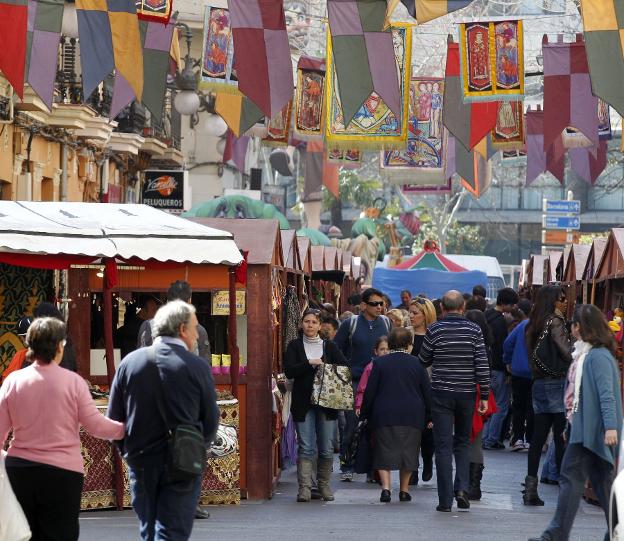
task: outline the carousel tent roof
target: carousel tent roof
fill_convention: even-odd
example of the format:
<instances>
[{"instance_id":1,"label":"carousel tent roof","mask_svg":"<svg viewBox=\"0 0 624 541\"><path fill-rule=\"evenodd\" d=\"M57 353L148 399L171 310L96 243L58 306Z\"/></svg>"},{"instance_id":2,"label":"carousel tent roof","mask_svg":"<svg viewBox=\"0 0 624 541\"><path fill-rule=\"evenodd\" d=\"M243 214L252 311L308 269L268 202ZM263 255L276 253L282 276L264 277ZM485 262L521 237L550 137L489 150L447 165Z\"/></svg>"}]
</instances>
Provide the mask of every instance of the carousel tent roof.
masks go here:
<instances>
[{"instance_id":1,"label":"carousel tent roof","mask_svg":"<svg viewBox=\"0 0 624 541\"><path fill-rule=\"evenodd\" d=\"M418 254L392 268L393 269L401 270L416 269L433 269L452 272L462 272L467 270L467 269L455 263L440 253L439 249L425 248Z\"/></svg>"},{"instance_id":2,"label":"carousel tent roof","mask_svg":"<svg viewBox=\"0 0 624 541\"><path fill-rule=\"evenodd\" d=\"M242 257L230 233L197 224L146 205L54 202L28 202L0 201L0 252L33 255L59 255L149 260L234 265L242 262Z\"/></svg>"}]
</instances>

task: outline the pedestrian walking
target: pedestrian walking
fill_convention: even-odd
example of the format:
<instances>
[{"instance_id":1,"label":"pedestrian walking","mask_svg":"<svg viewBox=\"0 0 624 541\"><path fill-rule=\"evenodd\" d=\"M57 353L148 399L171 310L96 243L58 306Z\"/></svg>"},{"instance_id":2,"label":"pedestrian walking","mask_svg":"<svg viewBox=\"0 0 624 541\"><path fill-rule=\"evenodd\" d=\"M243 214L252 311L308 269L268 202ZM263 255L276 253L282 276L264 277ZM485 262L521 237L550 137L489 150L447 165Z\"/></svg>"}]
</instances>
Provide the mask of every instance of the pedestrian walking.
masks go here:
<instances>
[{"instance_id":1,"label":"pedestrian walking","mask_svg":"<svg viewBox=\"0 0 624 541\"><path fill-rule=\"evenodd\" d=\"M373 468L379 472L382 488L380 501L388 504L391 500L391 471L400 471L400 484L399 501L404 502L411 501L408 485L412 472L418 470L418 454L422 430L430 423L430 387L429 378L424 368L417 359L410 354L412 347L412 335L408 329L399 327L392 330L388 336L389 354L373 360L373 366L364 396L361 417L368 420L369 428L374 433Z\"/></svg>"},{"instance_id":2,"label":"pedestrian walking","mask_svg":"<svg viewBox=\"0 0 624 541\"><path fill-rule=\"evenodd\" d=\"M563 434L566 422L563 396L567 371L572 359L571 354L571 342L564 315L567 301L565 295L559 286L549 285L539 289L525 332L526 341L529 354L529 364L533 376L532 397L534 416L534 427L528 455L528 466L523 499L525 505L543 506L544 502L539 497L537 488L539 463L543 447L552 428L555 447L557 468L560 469L564 448Z\"/></svg>"},{"instance_id":3,"label":"pedestrian walking","mask_svg":"<svg viewBox=\"0 0 624 541\"><path fill-rule=\"evenodd\" d=\"M309 309L304 312L301 322L302 335L288 344L284 360L284 370L287 377L293 379L291 411L295 423L298 440L298 460L297 465L298 487L297 502L308 502L311 498L312 477L314 464L317 460L317 482L320 495L324 501L333 501L334 497L330 485L330 479L333 461L333 439L338 411L311 404L315 373L324 363L347 366L348 362L333 342L324 340L318 335L321 327L320 310Z\"/></svg>"},{"instance_id":4,"label":"pedestrian walking","mask_svg":"<svg viewBox=\"0 0 624 541\"><path fill-rule=\"evenodd\" d=\"M28 521L33 541L52 540L73 541L79 538L79 516L84 476L84 469L79 432L80 426L84 426L89 434L100 439L118 440L124 436L124 424L103 417L96 408L85 380L73 372L59 367L63 358L66 336L66 325L55 317L39 317L32 322L26 336L28 367L11 373L0 389L0 442L5 442L9 431L14 430L5 463L7 474L14 492Z\"/></svg>"},{"instance_id":5,"label":"pedestrian walking","mask_svg":"<svg viewBox=\"0 0 624 541\"><path fill-rule=\"evenodd\" d=\"M504 441L503 425L508 413L510 401L510 389L509 378L503 358L503 344L508 335L508 328L505 316L514 309L519 299L517 294L512 288L504 288L498 291L496 306L485 311L485 316L492 333L493 339L491 361L491 390L496 401L497 411L490 419L483 430L483 447L489 450L504 449Z\"/></svg>"},{"instance_id":6,"label":"pedestrian walking","mask_svg":"<svg viewBox=\"0 0 624 541\"><path fill-rule=\"evenodd\" d=\"M531 371L529 367L528 353L525 336L528 319L525 318L513 329L503 344L503 359L507 367L507 372L511 374L512 400L512 438L510 442L510 451L516 451L528 450L532 437L533 425L532 387L533 383Z\"/></svg>"},{"instance_id":7,"label":"pedestrian walking","mask_svg":"<svg viewBox=\"0 0 624 541\"><path fill-rule=\"evenodd\" d=\"M126 436L119 446L128 467L132 505L140 521L140 536L143 541L167 539L183 541L190 537L200 493L201 473L182 477L176 473L173 463L173 445L168 445L179 426L203 439L204 448L209 448L216 433L220 416L216 401L216 392L209 364L202 358L192 352L198 341L198 323L194 306L180 300L172 300L160 308L151 323L153 345L133 351L119 365L111 388L108 417L126 423Z\"/></svg>"},{"instance_id":8,"label":"pedestrian walking","mask_svg":"<svg viewBox=\"0 0 624 541\"><path fill-rule=\"evenodd\" d=\"M575 350L575 371L571 378L571 389L567 399L571 404L568 443L560 470L560 488L555 515L547 528L539 538L534 538L530 541L568 541L587 479L588 478L609 523L609 500L620 436L619 432L622 425L622 406L619 371L614 357L616 345L604 317L598 308L592 305L581 305L574 311L572 329L580 338L581 342ZM608 531L604 537L605 541L609 539Z\"/></svg>"},{"instance_id":9,"label":"pedestrian walking","mask_svg":"<svg viewBox=\"0 0 624 541\"><path fill-rule=\"evenodd\" d=\"M414 334L413 341L413 346L411 354L418 357L428 327L437 320L436 310L432 302L427 299L418 296L411 301L409 314L411 326ZM422 475L422 479L425 483L431 480L433 476L433 462L434 448L433 433L431 428L426 426L422 433L420 451L423 463ZM412 476L410 483L412 485L418 485L418 471L416 470ZM430 368L428 371L430 377Z\"/></svg>"},{"instance_id":10,"label":"pedestrian walking","mask_svg":"<svg viewBox=\"0 0 624 541\"><path fill-rule=\"evenodd\" d=\"M375 288L368 288L362 292L360 308L360 314L347 319L342 322L334 340L334 342L349 362L352 372L352 378L354 393L356 392L362 374L366 366L370 361L370 355L376 341L380 337L388 334L393 326L390 321L384 314L384 294ZM352 441L353 435L358 423L354 410L345 412L345 424L341 446L341 481L350 482L353 478L354 466L346 461L346 453Z\"/></svg>"},{"instance_id":11,"label":"pedestrian walking","mask_svg":"<svg viewBox=\"0 0 624 541\"><path fill-rule=\"evenodd\" d=\"M467 495L469 483L469 461L468 450L476 396L476 384L480 389L479 412L486 413L488 405L490 372L482 333L478 325L467 320L463 315L464 299L460 292L452 290L445 294L442 300L443 317L428 328L419 356L424 365L432 367L432 415L439 504L435 510L450 513L454 495L459 509L469 509L470 505ZM452 464L454 454L456 468L454 483L452 477Z\"/></svg>"}]
</instances>

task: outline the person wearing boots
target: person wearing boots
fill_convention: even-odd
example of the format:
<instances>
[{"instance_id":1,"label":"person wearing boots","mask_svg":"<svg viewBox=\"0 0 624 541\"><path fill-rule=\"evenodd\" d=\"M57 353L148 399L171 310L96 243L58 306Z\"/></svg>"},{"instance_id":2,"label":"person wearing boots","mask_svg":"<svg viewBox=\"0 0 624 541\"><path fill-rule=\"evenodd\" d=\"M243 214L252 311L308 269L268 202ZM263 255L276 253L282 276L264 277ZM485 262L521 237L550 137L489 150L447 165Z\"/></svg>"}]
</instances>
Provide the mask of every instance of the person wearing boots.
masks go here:
<instances>
[{"instance_id":1,"label":"person wearing boots","mask_svg":"<svg viewBox=\"0 0 624 541\"><path fill-rule=\"evenodd\" d=\"M334 497L329 484L333 461L333 440L338 411L324 408L311 404L314 377L317 369L324 363L348 366L348 362L332 341L323 340L319 335L321 324L321 315L319 310L309 309L304 312L301 323L302 334L288 344L284 360L284 370L286 377L293 379L291 411L295 422L298 442L298 460L297 464L298 484L297 502L307 502L311 500L311 492L313 468L318 452L317 473L318 488L323 501L333 501Z\"/></svg>"},{"instance_id":2,"label":"person wearing boots","mask_svg":"<svg viewBox=\"0 0 624 541\"><path fill-rule=\"evenodd\" d=\"M572 360L571 338L567 329L565 317L567 300L560 286L548 285L539 289L525 332L527 347L529 354L529 365L533 376L532 397L534 416L534 426L528 456L528 466L523 501L524 505L541 506L545 505L538 495L538 473L540 458L549 433L552 428L555 450L557 467L559 471L564 451L564 439L563 434L566 424L564 400L564 391L567 370Z\"/></svg>"}]
</instances>

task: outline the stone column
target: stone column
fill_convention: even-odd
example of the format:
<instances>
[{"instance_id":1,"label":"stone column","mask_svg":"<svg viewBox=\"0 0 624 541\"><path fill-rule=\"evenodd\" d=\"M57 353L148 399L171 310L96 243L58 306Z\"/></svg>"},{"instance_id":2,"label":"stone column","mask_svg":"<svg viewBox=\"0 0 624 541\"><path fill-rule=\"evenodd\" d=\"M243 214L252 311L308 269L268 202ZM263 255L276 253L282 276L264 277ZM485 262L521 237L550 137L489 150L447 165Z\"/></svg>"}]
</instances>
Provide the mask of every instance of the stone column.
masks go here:
<instances>
[{"instance_id":1,"label":"stone column","mask_svg":"<svg viewBox=\"0 0 624 541\"><path fill-rule=\"evenodd\" d=\"M60 201L61 199L60 195L60 190L61 182L63 174L63 169L55 169L54 174L52 179L53 185L53 201Z\"/></svg>"},{"instance_id":2,"label":"stone column","mask_svg":"<svg viewBox=\"0 0 624 541\"><path fill-rule=\"evenodd\" d=\"M32 201L42 201L42 184L44 164L37 162L30 162L33 164L32 171Z\"/></svg>"}]
</instances>

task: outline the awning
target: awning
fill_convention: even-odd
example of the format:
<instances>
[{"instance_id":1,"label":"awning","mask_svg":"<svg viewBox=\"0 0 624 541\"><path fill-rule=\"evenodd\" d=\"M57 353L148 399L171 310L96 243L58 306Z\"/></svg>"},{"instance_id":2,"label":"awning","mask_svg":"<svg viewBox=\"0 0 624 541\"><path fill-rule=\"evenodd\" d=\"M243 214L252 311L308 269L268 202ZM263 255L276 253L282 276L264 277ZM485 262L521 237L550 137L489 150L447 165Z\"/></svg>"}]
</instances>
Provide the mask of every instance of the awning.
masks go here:
<instances>
[{"instance_id":1,"label":"awning","mask_svg":"<svg viewBox=\"0 0 624 541\"><path fill-rule=\"evenodd\" d=\"M230 233L204 226L145 205L131 204L78 203L56 202L24 202L0 201L0 252L17 254L83 256L87 258L116 258L121 260L136 259L201 264L217 264L238 265L243 259Z\"/></svg>"}]
</instances>

